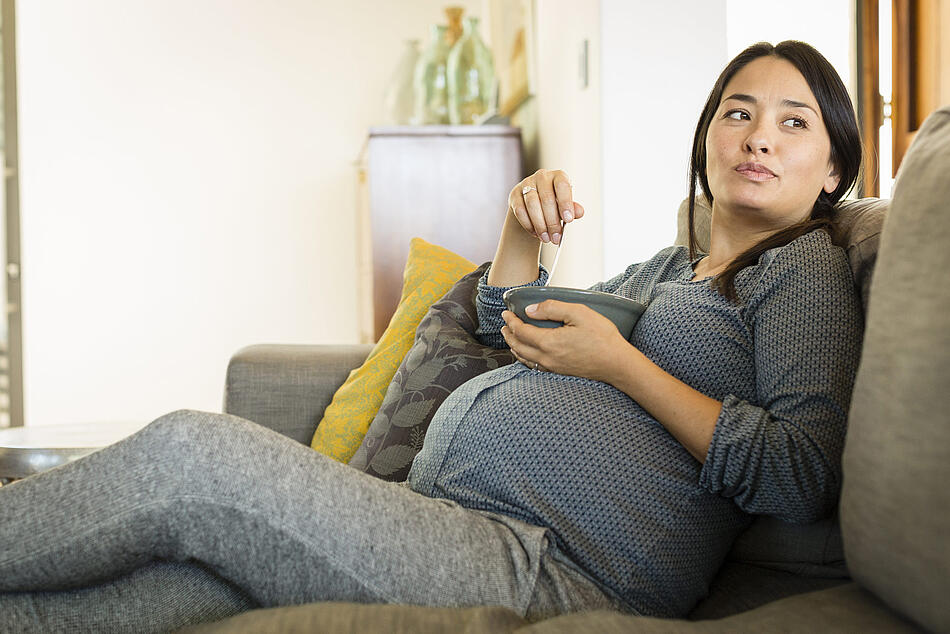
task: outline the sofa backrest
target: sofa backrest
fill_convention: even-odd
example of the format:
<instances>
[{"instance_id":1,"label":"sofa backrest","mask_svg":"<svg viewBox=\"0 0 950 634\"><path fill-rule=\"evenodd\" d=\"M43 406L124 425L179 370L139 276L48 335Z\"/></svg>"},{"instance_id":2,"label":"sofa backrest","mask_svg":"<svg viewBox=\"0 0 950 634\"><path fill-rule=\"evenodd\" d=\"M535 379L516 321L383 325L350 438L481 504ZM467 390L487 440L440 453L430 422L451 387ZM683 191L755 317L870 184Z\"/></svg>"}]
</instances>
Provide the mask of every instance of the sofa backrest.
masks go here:
<instances>
[{"instance_id":1,"label":"sofa backrest","mask_svg":"<svg viewBox=\"0 0 950 634\"><path fill-rule=\"evenodd\" d=\"M854 391L843 463L844 479L840 511L845 553L852 577L905 615L933 631L950 631L950 394L950 248L950 107L943 107L926 120L904 158L883 230L871 292L862 357Z\"/></svg>"},{"instance_id":2,"label":"sofa backrest","mask_svg":"<svg viewBox=\"0 0 950 634\"><path fill-rule=\"evenodd\" d=\"M865 312L868 304L870 285L883 223L891 200L874 198L863 198L856 200L846 200L838 203L834 223L843 236L847 255L856 287L859 292ZM700 196L697 200L694 211L695 232L698 250L708 252L711 211L704 197ZM677 218L677 236L674 244L688 246L688 197L680 205Z\"/></svg>"}]
</instances>

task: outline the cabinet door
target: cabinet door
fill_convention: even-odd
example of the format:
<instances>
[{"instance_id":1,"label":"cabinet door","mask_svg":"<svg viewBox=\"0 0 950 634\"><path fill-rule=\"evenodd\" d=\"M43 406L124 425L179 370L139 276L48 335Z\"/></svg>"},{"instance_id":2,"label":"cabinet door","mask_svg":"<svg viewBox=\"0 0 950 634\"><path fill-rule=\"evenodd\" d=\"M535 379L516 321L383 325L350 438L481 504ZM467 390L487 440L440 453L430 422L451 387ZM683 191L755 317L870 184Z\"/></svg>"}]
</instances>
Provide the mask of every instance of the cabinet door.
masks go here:
<instances>
[{"instance_id":1,"label":"cabinet door","mask_svg":"<svg viewBox=\"0 0 950 634\"><path fill-rule=\"evenodd\" d=\"M387 326L400 298L403 272L411 238L417 237L450 250L478 264L492 259L507 209L508 192L522 177L521 138L517 127L492 126L428 126L371 128L368 145L369 229L372 257L373 311L374 335L377 340Z\"/></svg>"}]
</instances>

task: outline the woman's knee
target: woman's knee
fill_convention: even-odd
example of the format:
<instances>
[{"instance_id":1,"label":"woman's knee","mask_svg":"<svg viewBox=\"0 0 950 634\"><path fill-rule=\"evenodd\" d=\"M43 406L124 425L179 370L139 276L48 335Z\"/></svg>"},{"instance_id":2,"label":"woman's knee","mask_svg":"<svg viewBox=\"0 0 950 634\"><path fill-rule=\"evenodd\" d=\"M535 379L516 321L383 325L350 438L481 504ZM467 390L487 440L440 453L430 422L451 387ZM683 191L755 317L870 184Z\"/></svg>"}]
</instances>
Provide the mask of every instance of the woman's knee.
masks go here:
<instances>
[{"instance_id":1,"label":"woman's knee","mask_svg":"<svg viewBox=\"0 0 950 634\"><path fill-rule=\"evenodd\" d=\"M221 448L235 431L230 415L183 409L171 412L156 419L139 432L149 446L149 452L164 453L172 453L179 463L187 462L190 456L204 456L210 452L213 453Z\"/></svg>"},{"instance_id":2,"label":"woman's knee","mask_svg":"<svg viewBox=\"0 0 950 634\"><path fill-rule=\"evenodd\" d=\"M142 430L142 433L162 438L165 442L175 444L186 442L193 438L202 423L204 413L196 410L180 409L166 414L154 420Z\"/></svg>"},{"instance_id":3,"label":"woman's knee","mask_svg":"<svg viewBox=\"0 0 950 634\"><path fill-rule=\"evenodd\" d=\"M151 450L173 454L177 463L182 465L195 461L205 464L209 462L227 462L228 458L240 454L244 454L253 447L258 440L255 433L260 431L254 424L231 415L193 410L182 409L168 413L153 421L139 433L146 436Z\"/></svg>"}]
</instances>

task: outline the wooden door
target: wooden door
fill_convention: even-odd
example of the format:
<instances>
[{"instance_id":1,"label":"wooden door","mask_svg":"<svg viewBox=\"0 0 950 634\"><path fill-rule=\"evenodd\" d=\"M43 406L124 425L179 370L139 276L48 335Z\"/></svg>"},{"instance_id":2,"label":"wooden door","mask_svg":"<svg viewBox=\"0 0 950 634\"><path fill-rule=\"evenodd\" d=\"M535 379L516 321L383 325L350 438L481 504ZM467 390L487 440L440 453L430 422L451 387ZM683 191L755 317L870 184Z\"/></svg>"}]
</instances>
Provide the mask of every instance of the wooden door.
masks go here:
<instances>
[{"instance_id":1,"label":"wooden door","mask_svg":"<svg viewBox=\"0 0 950 634\"><path fill-rule=\"evenodd\" d=\"M905 153L925 118L941 105L950 102L950 45L941 38L942 33L950 36L950 0L891 0L892 95L889 104L880 96L878 52L879 40L879 0L858 0L856 7L859 42L858 58L859 68L859 118L867 153L861 193L866 196L879 196L880 171L887 169L890 177L895 176ZM889 112L892 129L892 165L880 166L879 130Z\"/></svg>"}]
</instances>

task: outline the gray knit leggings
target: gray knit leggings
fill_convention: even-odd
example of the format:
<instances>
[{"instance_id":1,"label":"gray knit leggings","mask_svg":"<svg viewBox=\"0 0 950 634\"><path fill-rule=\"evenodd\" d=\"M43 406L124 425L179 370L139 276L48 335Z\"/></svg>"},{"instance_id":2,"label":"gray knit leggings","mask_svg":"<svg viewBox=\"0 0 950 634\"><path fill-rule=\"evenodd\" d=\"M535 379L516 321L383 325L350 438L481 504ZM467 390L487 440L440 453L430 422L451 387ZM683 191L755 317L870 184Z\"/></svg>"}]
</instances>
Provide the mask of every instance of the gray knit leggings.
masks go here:
<instances>
[{"instance_id":1,"label":"gray knit leggings","mask_svg":"<svg viewBox=\"0 0 950 634\"><path fill-rule=\"evenodd\" d=\"M617 606L548 543L547 530L508 518L466 510L452 502L428 498L399 485L384 482L333 461L284 436L234 416L181 410L164 416L131 437L70 464L0 488L0 631L167 631L184 625L216 620L259 606L279 606L326 600L447 606L502 605L534 620L565 612Z\"/></svg>"}]
</instances>

